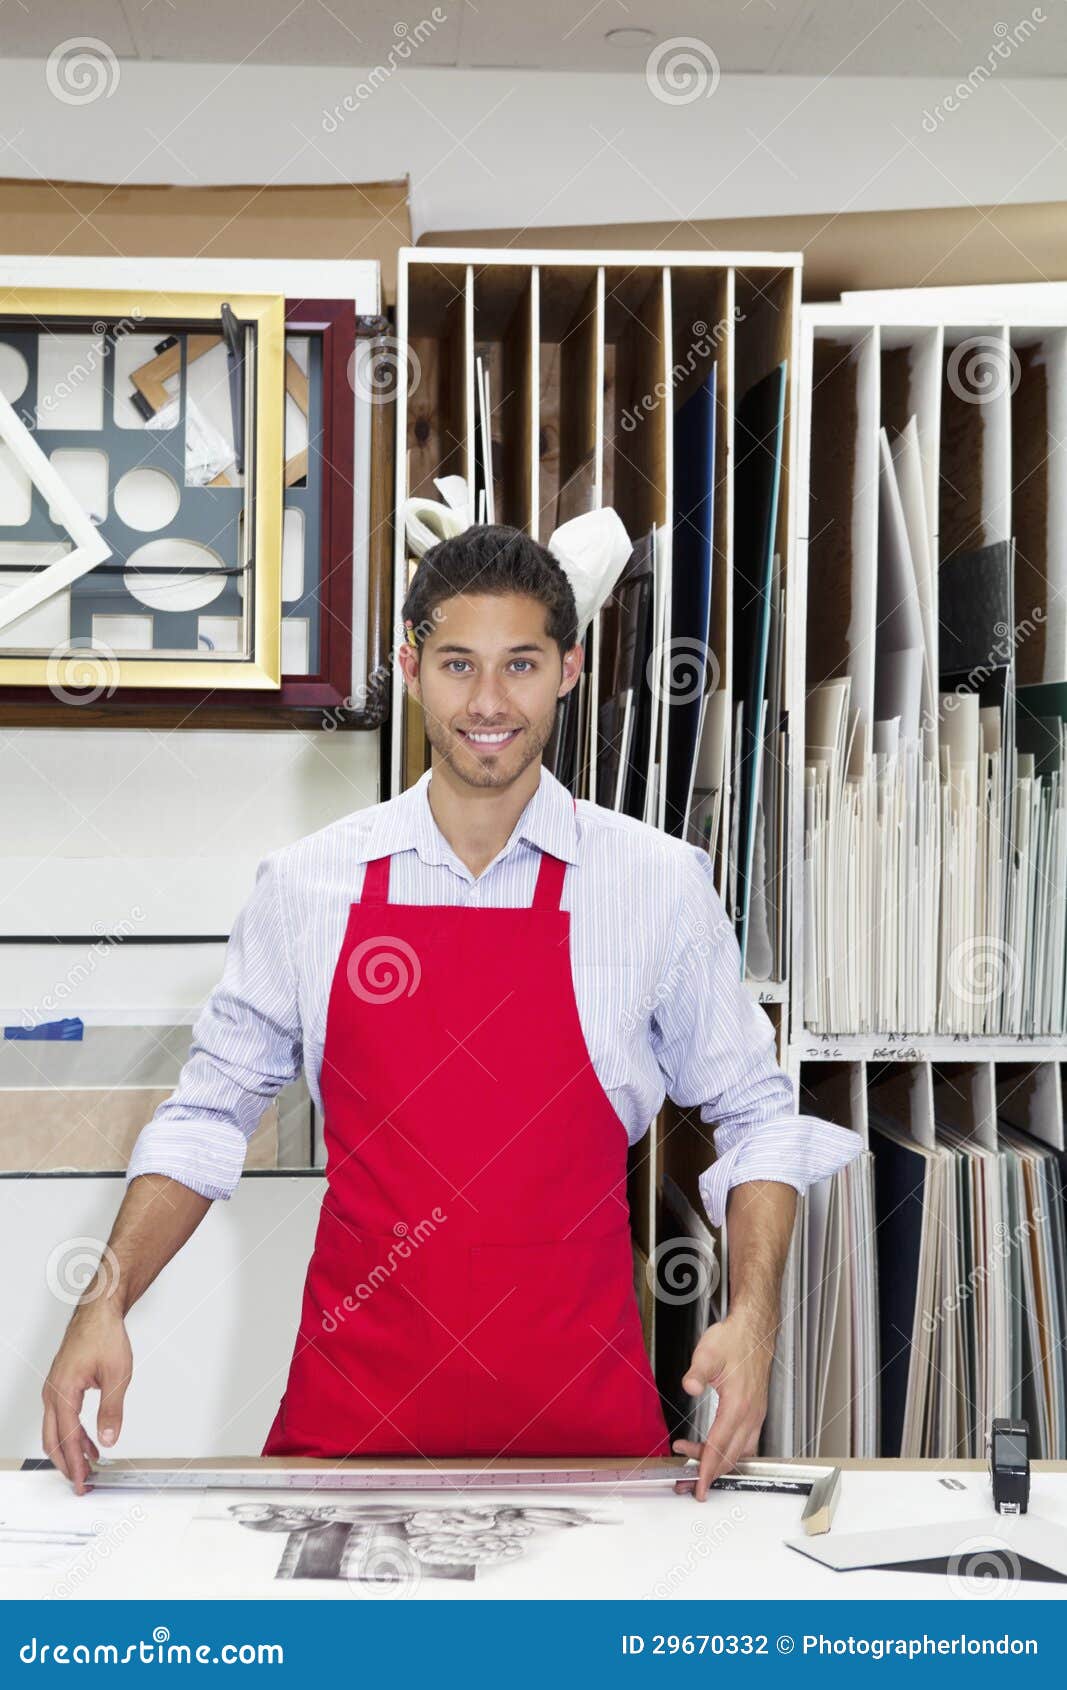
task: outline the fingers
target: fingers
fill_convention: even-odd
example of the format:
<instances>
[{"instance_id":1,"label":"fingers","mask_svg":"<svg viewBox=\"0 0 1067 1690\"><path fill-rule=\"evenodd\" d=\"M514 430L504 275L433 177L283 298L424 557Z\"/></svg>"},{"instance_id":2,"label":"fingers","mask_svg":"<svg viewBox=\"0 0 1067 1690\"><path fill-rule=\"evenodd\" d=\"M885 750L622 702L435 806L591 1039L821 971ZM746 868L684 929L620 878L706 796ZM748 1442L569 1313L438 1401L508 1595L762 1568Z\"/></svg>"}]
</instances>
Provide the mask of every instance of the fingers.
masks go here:
<instances>
[{"instance_id":1,"label":"fingers","mask_svg":"<svg viewBox=\"0 0 1067 1690\"><path fill-rule=\"evenodd\" d=\"M68 1390L56 1387L54 1396L58 1435L58 1446L61 1454L63 1470L71 1481L77 1494L84 1494L87 1467L82 1440L83 1432L80 1421L80 1413L84 1392L83 1387L73 1387Z\"/></svg>"},{"instance_id":2,"label":"fingers","mask_svg":"<svg viewBox=\"0 0 1067 1690\"><path fill-rule=\"evenodd\" d=\"M65 1477L69 1477L59 1439L56 1413L51 1394L51 1387L46 1385L45 1392L45 1402L42 1432L42 1447L46 1455L52 1460L53 1464Z\"/></svg>"},{"instance_id":3,"label":"fingers","mask_svg":"<svg viewBox=\"0 0 1067 1690\"><path fill-rule=\"evenodd\" d=\"M746 1425L732 1435L726 1434L717 1461L713 1467L709 1468L709 1483L719 1476L733 1472L738 1464L745 1456L749 1449L751 1441L749 1429Z\"/></svg>"},{"instance_id":4,"label":"fingers","mask_svg":"<svg viewBox=\"0 0 1067 1690\"><path fill-rule=\"evenodd\" d=\"M99 1459L98 1447L80 1423L76 1402L80 1406L80 1393L74 1397L50 1381L44 1394L44 1411L42 1429L42 1447L60 1473L74 1484L77 1493L82 1494L85 1480L92 1478L91 1465Z\"/></svg>"},{"instance_id":5,"label":"fingers","mask_svg":"<svg viewBox=\"0 0 1067 1690\"><path fill-rule=\"evenodd\" d=\"M703 1444L685 1439L679 1438L672 1441L672 1447L676 1453L681 1454L693 1459L698 1459L703 1449Z\"/></svg>"},{"instance_id":6,"label":"fingers","mask_svg":"<svg viewBox=\"0 0 1067 1690\"><path fill-rule=\"evenodd\" d=\"M676 1453L698 1461L698 1470L692 1494L697 1502L706 1500L708 1489L718 1477L733 1470L737 1463L751 1453L758 1443L758 1425L755 1429L747 1412L726 1417L720 1412L710 1430L707 1441L703 1444L680 1438L673 1441L672 1448ZM676 1485L676 1491L680 1493L690 1488L688 1483Z\"/></svg>"},{"instance_id":7,"label":"fingers","mask_svg":"<svg viewBox=\"0 0 1067 1690\"><path fill-rule=\"evenodd\" d=\"M97 1431L100 1442L106 1446L111 1446L117 1441L121 1428L125 1393L130 1379L130 1374L107 1367L101 1370L100 1397L98 1408Z\"/></svg>"},{"instance_id":8,"label":"fingers","mask_svg":"<svg viewBox=\"0 0 1067 1690\"><path fill-rule=\"evenodd\" d=\"M730 1458L736 1435L732 1426L720 1426L718 1416L711 1429L700 1458L698 1478L694 1493L695 1500L702 1501L706 1499L708 1488L722 1473L728 1470L731 1464Z\"/></svg>"},{"instance_id":9,"label":"fingers","mask_svg":"<svg viewBox=\"0 0 1067 1690\"><path fill-rule=\"evenodd\" d=\"M729 1468L734 1435L725 1424L720 1426L718 1416L704 1444L682 1439L675 1440L672 1447L676 1452L699 1462L693 1494L695 1500L702 1501L706 1499L708 1488L718 1476ZM677 1486L679 1490L689 1489L690 1480L687 1484Z\"/></svg>"},{"instance_id":10,"label":"fingers","mask_svg":"<svg viewBox=\"0 0 1067 1690\"><path fill-rule=\"evenodd\" d=\"M99 1459L99 1450L83 1427L81 1433L81 1444L87 1477L88 1488L92 1489L93 1470L92 1472L93 1463Z\"/></svg>"}]
</instances>

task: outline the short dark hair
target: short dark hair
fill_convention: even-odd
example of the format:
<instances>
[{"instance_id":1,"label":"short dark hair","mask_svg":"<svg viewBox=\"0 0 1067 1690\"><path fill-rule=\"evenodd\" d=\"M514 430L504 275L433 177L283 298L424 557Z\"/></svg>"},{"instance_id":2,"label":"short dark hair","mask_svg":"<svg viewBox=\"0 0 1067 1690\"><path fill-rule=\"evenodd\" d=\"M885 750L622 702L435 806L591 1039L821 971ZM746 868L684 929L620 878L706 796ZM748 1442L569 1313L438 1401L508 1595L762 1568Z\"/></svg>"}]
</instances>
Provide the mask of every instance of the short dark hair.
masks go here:
<instances>
[{"instance_id":1,"label":"short dark hair","mask_svg":"<svg viewBox=\"0 0 1067 1690\"><path fill-rule=\"evenodd\" d=\"M443 601L461 594L493 594L520 593L544 604L548 636L557 642L562 656L577 643L577 608L568 576L551 552L520 529L505 525L479 525L440 542L426 552L417 567L403 604L402 619L412 624L417 646L422 644L433 626L433 612Z\"/></svg>"}]
</instances>

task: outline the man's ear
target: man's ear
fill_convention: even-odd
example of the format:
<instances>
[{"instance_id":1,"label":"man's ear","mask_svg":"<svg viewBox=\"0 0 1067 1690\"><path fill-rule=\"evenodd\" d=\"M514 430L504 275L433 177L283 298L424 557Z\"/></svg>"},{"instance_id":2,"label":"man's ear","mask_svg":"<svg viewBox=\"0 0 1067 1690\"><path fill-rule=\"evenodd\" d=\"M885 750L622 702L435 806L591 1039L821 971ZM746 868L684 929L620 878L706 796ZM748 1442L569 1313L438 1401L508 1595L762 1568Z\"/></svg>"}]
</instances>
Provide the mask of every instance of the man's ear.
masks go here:
<instances>
[{"instance_id":1,"label":"man's ear","mask_svg":"<svg viewBox=\"0 0 1067 1690\"><path fill-rule=\"evenodd\" d=\"M584 665L584 648L579 642L563 654L563 671L561 683L557 696L561 700L576 685Z\"/></svg>"},{"instance_id":2,"label":"man's ear","mask_svg":"<svg viewBox=\"0 0 1067 1690\"><path fill-rule=\"evenodd\" d=\"M420 696L419 683L420 663L418 650L405 641L398 646L397 658L409 692L417 700Z\"/></svg>"}]
</instances>

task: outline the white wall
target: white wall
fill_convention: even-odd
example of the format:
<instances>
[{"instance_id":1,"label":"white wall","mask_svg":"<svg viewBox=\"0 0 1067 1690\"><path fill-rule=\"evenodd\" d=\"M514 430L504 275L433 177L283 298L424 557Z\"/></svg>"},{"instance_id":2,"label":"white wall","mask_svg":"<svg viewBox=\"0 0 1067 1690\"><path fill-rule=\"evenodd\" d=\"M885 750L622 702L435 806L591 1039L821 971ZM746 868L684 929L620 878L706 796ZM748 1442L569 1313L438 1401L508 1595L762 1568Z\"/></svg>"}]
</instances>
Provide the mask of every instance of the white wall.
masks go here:
<instances>
[{"instance_id":1,"label":"white wall","mask_svg":"<svg viewBox=\"0 0 1067 1690\"><path fill-rule=\"evenodd\" d=\"M257 864L267 853L379 800L377 732L266 728L256 731L44 728L0 731L0 790L11 825L0 825L0 932L10 936L107 932L214 936L228 933L238 910L251 893ZM10 1004L15 984L0 953L0 1004Z\"/></svg>"},{"instance_id":2,"label":"white wall","mask_svg":"<svg viewBox=\"0 0 1067 1690\"><path fill-rule=\"evenodd\" d=\"M416 236L426 230L878 209L1063 198L1062 82L995 72L966 87L953 112L942 109L957 83L948 78L724 76L711 96L672 106L651 94L642 74L554 74L538 71L182 65L121 60L117 79L90 104L68 105L48 93L43 59L0 63L1 171L8 177L46 177L113 182L244 183L368 181L410 176ZM1039 64L1040 39L1020 47L1016 66Z\"/></svg>"}]
</instances>

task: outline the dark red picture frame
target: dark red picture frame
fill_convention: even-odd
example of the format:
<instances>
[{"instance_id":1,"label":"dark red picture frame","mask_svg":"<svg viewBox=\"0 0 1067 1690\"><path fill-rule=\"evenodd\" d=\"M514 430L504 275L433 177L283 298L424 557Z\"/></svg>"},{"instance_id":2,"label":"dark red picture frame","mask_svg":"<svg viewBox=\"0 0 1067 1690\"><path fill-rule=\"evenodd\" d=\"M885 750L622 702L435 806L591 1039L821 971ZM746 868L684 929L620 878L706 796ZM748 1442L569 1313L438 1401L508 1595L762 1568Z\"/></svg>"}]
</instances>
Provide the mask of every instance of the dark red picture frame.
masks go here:
<instances>
[{"instance_id":1,"label":"dark red picture frame","mask_svg":"<svg viewBox=\"0 0 1067 1690\"><path fill-rule=\"evenodd\" d=\"M340 726L353 691L352 659L354 516L354 395L352 383L357 336L357 313L354 300L286 300L286 331L321 336L323 384L322 447L323 468L319 667L315 675L283 676L279 689L179 688L121 687L106 697L78 701L73 688L69 700L58 699L48 687L0 686L0 726L151 725L188 728L262 725L271 721L316 727L327 714Z\"/></svg>"}]
</instances>

